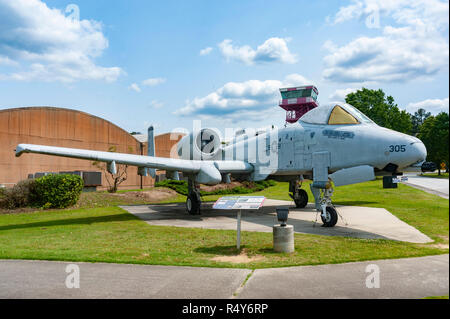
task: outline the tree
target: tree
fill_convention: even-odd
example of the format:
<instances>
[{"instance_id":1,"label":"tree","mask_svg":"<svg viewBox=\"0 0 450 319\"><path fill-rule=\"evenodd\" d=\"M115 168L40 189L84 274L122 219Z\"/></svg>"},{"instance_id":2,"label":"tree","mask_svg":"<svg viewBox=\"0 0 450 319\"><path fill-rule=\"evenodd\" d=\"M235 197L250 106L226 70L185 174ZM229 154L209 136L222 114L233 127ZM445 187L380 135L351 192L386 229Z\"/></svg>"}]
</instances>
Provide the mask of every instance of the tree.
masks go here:
<instances>
[{"instance_id":1,"label":"tree","mask_svg":"<svg viewBox=\"0 0 450 319\"><path fill-rule=\"evenodd\" d=\"M107 170L107 164L103 162L95 161L92 164L104 172L107 182L109 186L107 190L111 193L117 192L119 185L124 182L127 178L127 171L128 165L119 164L115 166L117 170L115 174L111 173ZM116 146L110 146L107 152L116 152ZM133 148L129 147L129 152L132 153L132 149Z\"/></svg>"},{"instance_id":2,"label":"tree","mask_svg":"<svg viewBox=\"0 0 450 319\"><path fill-rule=\"evenodd\" d=\"M435 163L438 168L438 174L440 174L440 165L443 161L448 168L449 162L449 113L442 112L435 116L430 116L424 120L423 124L421 125L418 137L425 145L427 149L427 160Z\"/></svg>"},{"instance_id":3,"label":"tree","mask_svg":"<svg viewBox=\"0 0 450 319\"><path fill-rule=\"evenodd\" d=\"M430 112L426 112L426 110L422 108L420 108L413 114L415 115L411 115L412 127L412 132L410 132L414 135L416 135L419 133L421 125L422 125L427 118L431 116L431 114Z\"/></svg>"},{"instance_id":4,"label":"tree","mask_svg":"<svg viewBox=\"0 0 450 319\"><path fill-rule=\"evenodd\" d=\"M410 114L408 112L399 109L392 96L386 96L384 92L381 89L375 90L364 88L348 94L345 99L346 103L350 104L355 107L374 121L378 125L404 133L410 133L412 129L412 123Z\"/></svg>"}]
</instances>

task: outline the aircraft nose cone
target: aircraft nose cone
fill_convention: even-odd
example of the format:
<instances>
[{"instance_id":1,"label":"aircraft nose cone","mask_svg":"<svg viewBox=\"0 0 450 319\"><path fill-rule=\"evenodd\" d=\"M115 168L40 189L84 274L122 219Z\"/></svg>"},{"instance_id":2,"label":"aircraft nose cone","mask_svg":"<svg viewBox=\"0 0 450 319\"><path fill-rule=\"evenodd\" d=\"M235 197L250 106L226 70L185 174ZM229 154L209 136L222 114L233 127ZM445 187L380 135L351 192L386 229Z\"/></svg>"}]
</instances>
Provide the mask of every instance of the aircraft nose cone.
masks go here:
<instances>
[{"instance_id":1,"label":"aircraft nose cone","mask_svg":"<svg viewBox=\"0 0 450 319\"><path fill-rule=\"evenodd\" d=\"M425 145L421 142L417 142L412 145L415 153L416 153L419 159L420 160L424 161L426 160L427 152Z\"/></svg>"}]
</instances>

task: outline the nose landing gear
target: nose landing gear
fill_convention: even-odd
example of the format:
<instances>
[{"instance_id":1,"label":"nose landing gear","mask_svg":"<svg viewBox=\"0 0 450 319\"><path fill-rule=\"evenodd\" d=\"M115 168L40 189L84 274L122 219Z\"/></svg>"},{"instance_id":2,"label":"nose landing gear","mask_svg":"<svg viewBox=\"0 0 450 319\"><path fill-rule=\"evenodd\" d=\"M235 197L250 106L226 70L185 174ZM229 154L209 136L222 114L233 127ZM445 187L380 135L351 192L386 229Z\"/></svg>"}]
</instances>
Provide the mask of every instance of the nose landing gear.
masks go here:
<instances>
[{"instance_id":1,"label":"nose landing gear","mask_svg":"<svg viewBox=\"0 0 450 319\"><path fill-rule=\"evenodd\" d=\"M331 201L331 197L333 193L333 189L330 184L328 188L321 189L311 186L314 184L311 184L310 187L315 199L316 210L321 213L321 218L323 223L323 227L331 227L335 226L338 220L338 213Z\"/></svg>"},{"instance_id":2,"label":"nose landing gear","mask_svg":"<svg viewBox=\"0 0 450 319\"><path fill-rule=\"evenodd\" d=\"M336 209L332 206L326 206L325 211L326 212L322 212L321 217L323 223L323 227L332 227L336 224L338 219L338 215Z\"/></svg>"},{"instance_id":3,"label":"nose landing gear","mask_svg":"<svg viewBox=\"0 0 450 319\"><path fill-rule=\"evenodd\" d=\"M335 226L338 220L338 213L331 201L331 197L333 193L333 188L331 187L331 183L327 183L327 188L321 188L313 187L311 183L310 187L315 199L315 204L317 212L321 214L321 218L323 223L323 227L331 227ZM289 195L294 201L297 208L303 208L307 206L308 200L308 196L307 192L303 189L301 189L303 179L302 176L299 180L291 181L289 184Z\"/></svg>"}]
</instances>

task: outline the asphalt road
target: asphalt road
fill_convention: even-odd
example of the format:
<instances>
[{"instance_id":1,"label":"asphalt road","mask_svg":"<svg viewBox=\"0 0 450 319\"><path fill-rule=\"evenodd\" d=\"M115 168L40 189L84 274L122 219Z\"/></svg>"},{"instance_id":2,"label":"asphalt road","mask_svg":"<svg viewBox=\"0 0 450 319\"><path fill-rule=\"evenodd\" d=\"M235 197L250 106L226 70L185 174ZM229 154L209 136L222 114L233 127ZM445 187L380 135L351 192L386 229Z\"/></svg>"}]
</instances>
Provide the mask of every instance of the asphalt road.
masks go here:
<instances>
[{"instance_id":1,"label":"asphalt road","mask_svg":"<svg viewBox=\"0 0 450 319\"><path fill-rule=\"evenodd\" d=\"M351 263L332 265L310 266L255 270L246 283L245 279L252 271L247 269L207 268L94 263L78 263L42 261L0 260L0 298L180 298L184 299L211 298L335 298L422 298L428 296L449 295L449 254L416 258ZM66 272L67 266L75 263L79 268L79 288L66 288L66 280L75 274L72 269ZM375 274L377 266L379 271L379 288L366 288L367 277Z\"/></svg>"},{"instance_id":2,"label":"asphalt road","mask_svg":"<svg viewBox=\"0 0 450 319\"><path fill-rule=\"evenodd\" d=\"M445 179L425 177L412 175L407 175L408 180L405 184L425 191L430 193L435 194L444 198L449 199L449 180Z\"/></svg>"}]
</instances>

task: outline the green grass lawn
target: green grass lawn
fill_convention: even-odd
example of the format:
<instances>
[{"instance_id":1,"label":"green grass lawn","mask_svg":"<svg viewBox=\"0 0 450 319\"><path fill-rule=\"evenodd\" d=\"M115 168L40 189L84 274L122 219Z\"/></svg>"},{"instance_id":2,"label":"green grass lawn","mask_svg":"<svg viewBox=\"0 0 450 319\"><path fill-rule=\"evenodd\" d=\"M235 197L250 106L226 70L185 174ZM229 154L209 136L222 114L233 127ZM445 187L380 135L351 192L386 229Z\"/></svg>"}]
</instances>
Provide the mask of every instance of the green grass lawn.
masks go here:
<instances>
[{"instance_id":1,"label":"green grass lawn","mask_svg":"<svg viewBox=\"0 0 450 319\"><path fill-rule=\"evenodd\" d=\"M153 203L143 199L124 197L118 196L116 195L125 194L131 192L151 190L152 189L145 189L143 190L124 190L120 191L116 194L111 194L105 191L93 192L86 192L81 194L80 199L75 208L86 208L105 207L123 205L132 205L149 204ZM164 201L159 201L156 203L177 202L185 201L185 196L177 194L177 195Z\"/></svg>"},{"instance_id":2,"label":"green grass lawn","mask_svg":"<svg viewBox=\"0 0 450 319\"><path fill-rule=\"evenodd\" d=\"M258 260L244 264L236 264L214 261L212 257L236 254L236 231L170 227L164 226L151 226L116 206L120 204L127 204L127 200L123 199L110 198L102 193L86 194L77 209L56 210L27 213L0 215L0 258L9 259L33 259L154 264L223 267L246 267L253 268L336 263L355 261L422 256L435 254L448 253L448 249L437 248L435 243L448 244L449 222L448 216L449 202L443 198L400 184L398 189L383 189L380 180L360 184L338 187L333 197L335 204L380 207L384 207L401 219L420 230L437 242L429 244L416 244L387 240L373 240L304 234L295 234L296 251L292 254L281 254L272 252L272 233L243 232L241 241L248 256L259 256ZM277 183L277 185L254 194L263 195L269 198L289 200L287 183ZM184 196L179 195L165 202L181 202L185 200ZM203 200L215 200L221 196L205 196ZM312 198L309 187L305 187L309 194L311 202Z\"/></svg>"},{"instance_id":3,"label":"green grass lawn","mask_svg":"<svg viewBox=\"0 0 450 319\"><path fill-rule=\"evenodd\" d=\"M295 234L296 251L292 254L273 253L272 248L272 233L242 232L243 247L250 257L257 255L264 258L248 264L235 264L213 261L212 258L218 255L232 255L237 253L235 246L236 238L236 231L184 228L148 225L134 216L117 207L107 207L22 214L11 214L0 216L0 258L60 260L75 261L134 263L223 267L249 267L254 268L336 263L355 261L419 256L442 253L442 250L433 247L386 240L369 240L341 237Z\"/></svg>"},{"instance_id":4,"label":"green grass lawn","mask_svg":"<svg viewBox=\"0 0 450 319\"><path fill-rule=\"evenodd\" d=\"M443 172L442 171L440 175L437 174L439 173L426 173L419 175L422 176L426 177L437 178L448 179L449 177L449 173Z\"/></svg>"}]
</instances>

